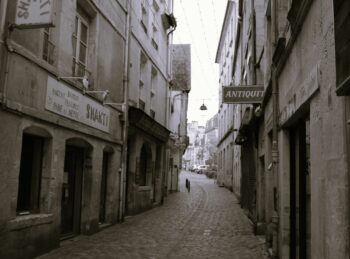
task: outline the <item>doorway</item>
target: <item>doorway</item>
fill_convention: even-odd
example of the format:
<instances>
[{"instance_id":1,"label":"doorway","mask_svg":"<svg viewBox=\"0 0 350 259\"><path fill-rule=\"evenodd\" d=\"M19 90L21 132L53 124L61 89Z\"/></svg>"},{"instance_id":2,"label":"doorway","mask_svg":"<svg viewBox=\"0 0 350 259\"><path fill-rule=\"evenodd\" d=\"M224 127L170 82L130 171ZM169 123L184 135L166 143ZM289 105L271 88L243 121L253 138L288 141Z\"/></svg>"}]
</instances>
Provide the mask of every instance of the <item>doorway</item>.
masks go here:
<instances>
[{"instance_id":1,"label":"doorway","mask_svg":"<svg viewBox=\"0 0 350 259\"><path fill-rule=\"evenodd\" d=\"M310 171L310 122L308 117L303 119L299 120L295 127L290 130L290 206L291 210L290 215L290 258L293 259L306 258L304 259L310 258L311 220L311 202L310 179L311 172Z\"/></svg>"},{"instance_id":2,"label":"doorway","mask_svg":"<svg viewBox=\"0 0 350 259\"><path fill-rule=\"evenodd\" d=\"M107 192L108 172L109 160L110 154L107 152L103 152L102 167L101 185L100 192L100 204L99 219L99 223L102 224L106 223L106 208Z\"/></svg>"},{"instance_id":3,"label":"doorway","mask_svg":"<svg viewBox=\"0 0 350 259\"><path fill-rule=\"evenodd\" d=\"M80 232L81 205L82 193L82 182L83 178L84 158L84 148L68 145L67 144L66 149L64 165L64 169L62 187L61 210L61 234L63 238L66 237L79 234Z\"/></svg>"}]
</instances>

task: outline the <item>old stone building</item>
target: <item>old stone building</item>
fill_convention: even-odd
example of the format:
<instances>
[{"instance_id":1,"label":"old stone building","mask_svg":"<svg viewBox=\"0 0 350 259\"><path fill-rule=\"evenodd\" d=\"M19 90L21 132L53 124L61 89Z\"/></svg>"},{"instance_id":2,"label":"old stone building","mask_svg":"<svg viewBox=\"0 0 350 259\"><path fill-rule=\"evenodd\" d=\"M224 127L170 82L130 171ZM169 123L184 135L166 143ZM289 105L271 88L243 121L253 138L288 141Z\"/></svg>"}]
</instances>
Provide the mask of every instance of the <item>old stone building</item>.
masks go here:
<instances>
[{"instance_id":1,"label":"old stone building","mask_svg":"<svg viewBox=\"0 0 350 259\"><path fill-rule=\"evenodd\" d=\"M0 78L1 106L0 113L1 121L0 132L2 136L0 159L1 170L0 235L1 241L0 258L29 258L58 246L61 239L80 234L89 234L98 231L102 226L114 223L121 219L120 188L121 183L123 131L121 111L103 104L105 95L109 92L106 102L123 102L124 57L126 47L127 1L98 1L75 0L50 2L41 7L56 13L54 17L54 27L22 29L12 26L22 10L32 11L36 3L16 7L17 1L1 1L1 74Z\"/></svg>"},{"instance_id":2,"label":"old stone building","mask_svg":"<svg viewBox=\"0 0 350 259\"><path fill-rule=\"evenodd\" d=\"M173 6L172 1L157 0L151 1L131 0L131 25L129 53L130 71L129 90L129 113L128 150L126 184L126 210L128 214L134 214L150 208L155 204L161 204L166 182L166 173L169 161L169 152L167 152L167 143L170 132L168 128L169 120L169 105L171 70L171 53L172 33L176 27L176 21L172 14Z\"/></svg>"},{"instance_id":3,"label":"old stone building","mask_svg":"<svg viewBox=\"0 0 350 259\"><path fill-rule=\"evenodd\" d=\"M255 224L257 233L265 233L270 254L274 258L349 258L349 178L348 121L349 115L348 94L349 68L348 64L349 44L349 5L347 1L316 0L312 1L278 0L252 0L250 1L237 1L237 27L234 36L235 47L232 62L232 81L235 86L256 85L264 85L264 98L259 105L239 105L234 113L235 144L241 145L240 157L233 156L235 163L240 164L241 184L239 193L241 204ZM233 179L237 169L233 165ZM222 117L219 125L224 125Z\"/></svg>"},{"instance_id":4,"label":"old stone building","mask_svg":"<svg viewBox=\"0 0 350 259\"><path fill-rule=\"evenodd\" d=\"M218 46L216 56L215 62L219 64L220 75L219 84L219 103L218 118L219 122L218 133L218 145L217 143L218 160L217 183L226 187L232 190L234 177L233 170L234 167L232 158L235 156L235 151L239 152L234 146L234 129L233 125L234 119L234 113L237 106L230 104L223 103L222 96L222 89L224 86L233 85L232 66L232 60L234 53L235 44L234 43L234 35L237 22L237 14L236 3L233 1L228 1Z\"/></svg>"},{"instance_id":5,"label":"old stone building","mask_svg":"<svg viewBox=\"0 0 350 259\"><path fill-rule=\"evenodd\" d=\"M172 79L171 60L172 33L176 27L176 21L172 13L172 1L159 0L147 1L108 0L104 1L84 0L39 2L35 1L0 1L0 103L1 132L0 175L3 180L0 185L1 193L0 212L0 258L31 258L59 246L60 241L82 234L92 234L107 226L123 221L125 214L134 214L161 203L166 192L170 153L167 145L171 129L169 120L171 92L170 83ZM186 120L187 106L183 106L182 117L175 120L179 124ZM186 133L181 131L182 139Z\"/></svg>"},{"instance_id":6,"label":"old stone building","mask_svg":"<svg viewBox=\"0 0 350 259\"><path fill-rule=\"evenodd\" d=\"M172 44L172 78L170 92L170 97L169 129L171 132L168 144L169 151L169 166L167 172L167 185L166 189L170 192L179 190L179 175L183 167L182 158L185 151L189 143L189 139L187 135L187 120L188 96L191 89L191 49L189 44Z\"/></svg>"}]
</instances>

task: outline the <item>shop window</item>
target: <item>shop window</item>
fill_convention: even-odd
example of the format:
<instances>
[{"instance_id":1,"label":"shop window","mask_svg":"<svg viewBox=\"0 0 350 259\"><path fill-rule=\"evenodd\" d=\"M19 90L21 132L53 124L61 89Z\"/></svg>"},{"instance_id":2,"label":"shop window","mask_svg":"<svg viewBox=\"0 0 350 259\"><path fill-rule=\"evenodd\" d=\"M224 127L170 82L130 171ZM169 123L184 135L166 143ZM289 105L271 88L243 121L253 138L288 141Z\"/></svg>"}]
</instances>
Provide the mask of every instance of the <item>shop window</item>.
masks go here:
<instances>
[{"instance_id":1,"label":"shop window","mask_svg":"<svg viewBox=\"0 0 350 259\"><path fill-rule=\"evenodd\" d=\"M334 0L334 20L335 40L336 62L336 72L337 94L340 95L350 95L350 58L349 60L350 52L350 33L349 35L350 27L350 1Z\"/></svg>"},{"instance_id":2,"label":"shop window","mask_svg":"<svg viewBox=\"0 0 350 259\"><path fill-rule=\"evenodd\" d=\"M73 75L81 77L86 75L87 67L88 46L89 28L88 17L81 8L80 9L78 5L75 21L75 28L72 36L73 38L73 60L72 71Z\"/></svg>"},{"instance_id":3,"label":"shop window","mask_svg":"<svg viewBox=\"0 0 350 259\"><path fill-rule=\"evenodd\" d=\"M17 210L18 215L24 215L32 213L39 213L40 206L39 205L40 198L41 180L42 167L43 153L43 149L44 139L36 136L27 134L23 134L20 168L18 189Z\"/></svg>"},{"instance_id":4,"label":"shop window","mask_svg":"<svg viewBox=\"0 0 350 259\"><path fill-rule=\"evenodd\" d=\"M52 29L48 28L44 28L43 31L43 45L42 58L47 62L52 65L54 61L53 58L54 50L55 46L52 41Z\"/></svg>"}]
</instances>

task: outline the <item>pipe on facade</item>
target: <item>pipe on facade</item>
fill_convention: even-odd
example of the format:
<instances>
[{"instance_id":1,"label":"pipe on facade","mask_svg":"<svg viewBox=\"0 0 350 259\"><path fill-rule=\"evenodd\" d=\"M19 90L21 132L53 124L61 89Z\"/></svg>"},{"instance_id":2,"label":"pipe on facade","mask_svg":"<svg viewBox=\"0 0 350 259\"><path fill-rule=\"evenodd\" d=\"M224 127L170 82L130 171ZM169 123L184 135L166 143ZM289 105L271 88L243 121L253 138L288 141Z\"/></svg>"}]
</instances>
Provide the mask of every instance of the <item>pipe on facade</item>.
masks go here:
<instances>
[{"instance_id":1,"label":"pipe on facade","mask_svg":"<svg viewBox=\"0 0 350 259\"><path fill-rule=\"evenodd\" d=\"M126 8L126 12L125 43L124 61L123 82L123 97L124 101L123 108L124 106L123 114L124 118L123 125L123 136L122 159L122 169L120 175L120 184L119 191L120 189L119 197L120 195L119 204L119 220L120 222L124 221L125 212L126 190L126 185L127 163L127 157L128 125L129 122L128 117L128 111L129 107L128 102L128 94L129 72L129 66L130 46L129 48L130 40L130 28L131 20L130 22L131 17L130 13L132 1L129 0Z\"/></svg>"},{"instance_id":2,"label":"pipe on facade","mask_svg":"<svg viewBox=\"0 0 350 259\"><path fill-rule=\"evenodd\" d=\"M271 150L272 160L272 168L274 179L274 186L278 187L278 161L279 157L278 142L278 87L276 66L271 61L271 65L272 95L272 128L272 146ZM272 257L277 258L279 253L278 249L279 245L278 246L279 221L278 208L274 208L273 214L271 218L272 224L273 234L273 238ZM271 0L271 7L272 29L271 27L273 37L272 39L273 47L277 46L277 36L276 38L277 32L277 0Z\"/></svg>"},{"instance_id":3,"label":"pipe on facade","mask_svg":"<svg viewBox=\"0 0 350 259\"><path fill-rule=\"evenodd\" d=\"M6 14L7 10L8 0L2 0L0 3L0 43L3 44L4 42L3 40L4 36L6 20Z\"/></svg>"}]
</instances>

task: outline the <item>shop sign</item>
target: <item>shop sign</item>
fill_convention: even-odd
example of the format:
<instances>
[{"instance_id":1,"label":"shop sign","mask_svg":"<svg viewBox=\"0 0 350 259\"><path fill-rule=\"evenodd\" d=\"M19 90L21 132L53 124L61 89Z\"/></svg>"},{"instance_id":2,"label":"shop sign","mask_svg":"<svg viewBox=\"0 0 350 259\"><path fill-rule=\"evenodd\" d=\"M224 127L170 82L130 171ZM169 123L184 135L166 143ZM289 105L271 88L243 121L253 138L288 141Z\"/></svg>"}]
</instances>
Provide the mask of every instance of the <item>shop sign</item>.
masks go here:
<instances>
[{"instance_id":1,"label":"shop sign","mask_svg":"<svg viewBox=\"0 0 350 259\"><path fill-rule=\"evenodd\" d=\"M263 101L264 93L264 87L260 85L253 85L249 86L231 86L223 87L223 103L245 104L261 103Z\"/></svg>"},{"instance_id":2,"label":"shop sign","mask_svg":"<svg viewBox=\"0 0 350 259\"><path fill-rule=\"evenodd\" d=\"M75 121L77 121L97 129L107 132L109 132L110 116L110 110L99 103L84 95L78 91L74 90L67 86L63 83L51 77L48 77L47 90L45 108L50 111Z\"/></svg>"},{"instance_id":3,"label":"shop sign","mask_svg":"<svg viewBox=\"0 0 350 259\"><path fill-rule=\"evenodd\" d=\"M27 29L35 28L48 27L53 26L53 12L54 0L17 0L16 11L15 22L15 26L21 28L29 28Z\"/></svg>"}]
</instances>

